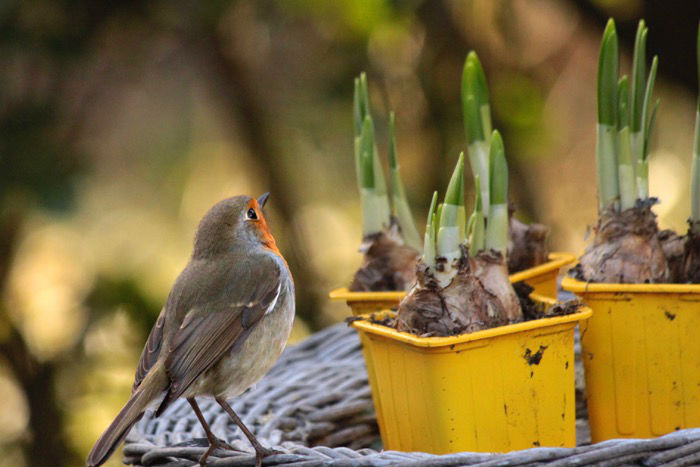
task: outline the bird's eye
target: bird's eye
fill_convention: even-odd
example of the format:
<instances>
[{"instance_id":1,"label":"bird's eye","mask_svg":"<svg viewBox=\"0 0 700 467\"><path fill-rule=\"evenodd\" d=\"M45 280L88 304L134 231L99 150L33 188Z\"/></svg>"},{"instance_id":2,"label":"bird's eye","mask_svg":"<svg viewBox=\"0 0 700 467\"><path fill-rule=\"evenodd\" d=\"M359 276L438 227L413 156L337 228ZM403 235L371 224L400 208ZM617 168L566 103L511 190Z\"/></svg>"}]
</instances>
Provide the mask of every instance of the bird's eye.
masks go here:
<instances>
[{"instance_id":1,"label":"bird's eye","mask_svg":"<svg viewBox=\"0 0 700 467\"><path fill-rule=\"evenodd\" d=\"M247 218L253 220L257 220L257 215L256 211L252 208L250 208L247 212Z\"/></svg>"}]
</instances>

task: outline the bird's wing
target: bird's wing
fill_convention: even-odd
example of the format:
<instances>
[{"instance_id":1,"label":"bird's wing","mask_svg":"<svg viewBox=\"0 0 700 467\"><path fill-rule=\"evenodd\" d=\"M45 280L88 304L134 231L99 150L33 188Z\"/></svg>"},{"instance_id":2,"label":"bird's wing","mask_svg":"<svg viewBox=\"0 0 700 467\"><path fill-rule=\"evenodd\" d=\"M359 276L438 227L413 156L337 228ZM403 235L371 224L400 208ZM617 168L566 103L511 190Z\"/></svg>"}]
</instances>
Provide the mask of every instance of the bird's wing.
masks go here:
<instances>
[{"instance_id":1,"label":"bird's wing","mask_svg":"<svg viewBox=\"0 0 700 467\"><path fill-rule=\"evenodd\" d=\"M148 372L157 360L160 353L163 337L163 331L165 319L165 308L163 308L160 313L156 322L150 332L146 343L143 349L136 372L134 382L132 388L132 394L136 391Z\"/></svg>"},{"instance_id":2,"label":"bird's wing","mask_svg":"<svg viewBox=\"0 0 700 467\"><path fill-rule=\"evenodd\" d=\"M204 290L195 291L196 299L187 304L188 310L170 345L165 362L165 368L170 380L170 387L167 395L158 411L158 414L171 402L181 396L197 377L217 363L234 346L240 346L254 327L265 314L273 309L281 292L280 268L271 258L257 258L255 262L242 260L219 280L210 281ZM190 283L201 282L196 280Z\"/></svg>"}]
</instances>

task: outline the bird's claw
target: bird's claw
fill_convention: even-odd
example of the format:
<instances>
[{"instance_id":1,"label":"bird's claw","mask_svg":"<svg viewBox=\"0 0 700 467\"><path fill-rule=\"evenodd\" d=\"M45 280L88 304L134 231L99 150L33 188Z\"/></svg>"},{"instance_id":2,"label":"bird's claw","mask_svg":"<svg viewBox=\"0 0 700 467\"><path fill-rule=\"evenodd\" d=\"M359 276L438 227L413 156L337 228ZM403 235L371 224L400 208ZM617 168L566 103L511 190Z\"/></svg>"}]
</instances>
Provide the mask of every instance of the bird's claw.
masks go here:
<instances>
[{"instance_id":1,"label":"bird's claw","mask_svg":"<svg viewBox=\"0 0 700 467\"><path fill-rule=\"evenodd\" d=\"M267 448L260 446L262 447L256 447L256 467L262 467L262 462L264 458L273 455L278 454L282 454L284 452L269 448Z\"/></svg>"},{"instance_id":2,"label":"bird's claw","mask_svg":"<svg viewBox=\"0 0 700 467\"><path fill-rule=\"evenodd\" d=\"M237 450L228 443L218 438L209 439L209 447L205 453L200 457L199 461L200 467L205 467L208 458L216 449Z\"/></svg>"}]
</instances>

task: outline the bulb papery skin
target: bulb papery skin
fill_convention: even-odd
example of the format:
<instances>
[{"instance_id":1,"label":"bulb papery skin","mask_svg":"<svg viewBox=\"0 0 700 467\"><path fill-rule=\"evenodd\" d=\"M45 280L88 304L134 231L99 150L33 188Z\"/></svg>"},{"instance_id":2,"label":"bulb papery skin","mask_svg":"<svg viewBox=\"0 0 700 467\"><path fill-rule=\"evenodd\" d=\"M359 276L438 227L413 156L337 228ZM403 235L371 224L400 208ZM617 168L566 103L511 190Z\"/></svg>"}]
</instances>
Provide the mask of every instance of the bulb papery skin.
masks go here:
<instances>
[{"instance_id":1,"label":"bulb papery skin","mask_svg":"<svg viewBox=\"0 0 700 467\"><path fill-rule=\"evenodd\" d=\"M447 336L472 332L522 321L523 317L518 298L510 283L504 257L496 252L483 252L475 257L469 257L466 248L462 248L462 255L459 260L456 273L446 286L442 286L437 275L424 264L420 263L417 268L416 281L400 304L398 310L396 321L397 330L424 336Z\"/></svg>"},{"instance_id":2,"label":"bulb papery skin","mask_svg":"<svg viewBox=\"0 0 700 467\"><path fill-rule=\"evenodd\" d=\"M657 201L653 198L639 202L633 207L620 212L613 209L606 209L601 214L597 225L594 229L595 235L593 242L586 250L574 274L581 279L593 282L638 284L643 283L667 283L670 278L668 263L659 240L655 214L651 210L651 206Z\"/></svg>"}]
</instances>

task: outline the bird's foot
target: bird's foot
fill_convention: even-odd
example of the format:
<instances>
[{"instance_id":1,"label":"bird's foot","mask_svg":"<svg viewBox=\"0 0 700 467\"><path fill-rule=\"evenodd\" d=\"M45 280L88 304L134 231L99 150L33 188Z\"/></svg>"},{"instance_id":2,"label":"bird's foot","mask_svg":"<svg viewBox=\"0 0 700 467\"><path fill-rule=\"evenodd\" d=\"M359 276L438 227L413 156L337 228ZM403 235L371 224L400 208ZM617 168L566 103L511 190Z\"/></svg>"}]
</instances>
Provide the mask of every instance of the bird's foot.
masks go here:
<instances>
[{"instance_id":1,"label":"bird's foot","mask_svg":"<svg viewBox=\"0 0 700 467\"><path fill-rule=\"evenodd\" d=\"M274 449L268 448L261 446L255 446L256 456L256 467L261 467L263 459L266 457L277 454L283 454L283 452Z\"/></svg>"},{"instance_id":2,"label":"bird's foot","mask_svg":"<svg viewBox=\"0 0 700 467\"><path fill-rule=\"evenodd\" d=\"M201 467L205 467L208 458L216 449L235 450L230 444L216 437L209 438L209 447L205 453L199 458L199 463Z\"/></svg>"}]
</instances>

